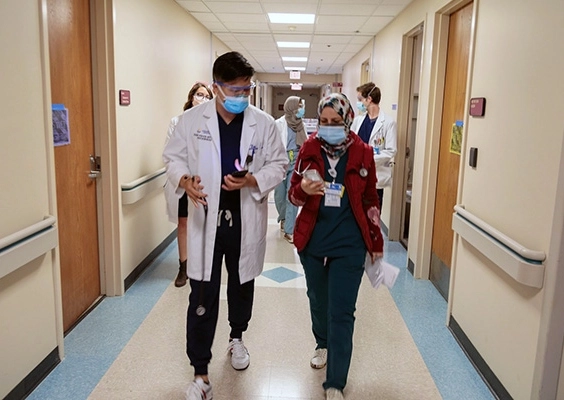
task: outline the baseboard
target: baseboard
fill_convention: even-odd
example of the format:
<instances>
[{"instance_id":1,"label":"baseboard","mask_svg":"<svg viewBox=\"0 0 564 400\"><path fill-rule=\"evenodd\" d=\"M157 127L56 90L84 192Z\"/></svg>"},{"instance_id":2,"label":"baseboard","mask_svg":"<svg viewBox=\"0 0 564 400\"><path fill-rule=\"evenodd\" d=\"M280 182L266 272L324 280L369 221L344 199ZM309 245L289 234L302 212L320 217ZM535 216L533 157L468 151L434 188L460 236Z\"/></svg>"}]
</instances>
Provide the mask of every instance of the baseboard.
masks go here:
<instances>
[{"instance_id":1,"label":"baseboard","mask_svg":"<svg viewBox=\"0 0 564 400\"><path fill-rule=\"evenodd\" d=\"M431 253L431 257L430 274L429 278L438 291L448 303L448 297L450 281L450 268L444 263L433 253Z\"/></svg>"},{"instance_id":2,"label":"baseboard","mask_svg":"<svg viewBox=\"0 0 564 400\"><path fill-rule=\"evenodd\" d=\"M452 315L449 319L448 327L451 332L473 365L495 397L500 400L513 400L512 396L509 393L473 345L462 329Z\"/></svg>"},{"instance_id":3,"label":"baseboard","mask_svg":"<svg viewBox=\"0 0 564 400\"><path fill-rule=\"evenodd\" d=\"M413 275L414 273L414 262L409 258L408 257L408 261L407 270Z\"/></svg>"},{"instance_id":4,"label":"baseboard","mask_svg":"<svg viewBox=\"0 0 564 400\"><path fill-rule=\"evenodd\" d=\"M380 221L381 229L382 231L385 235L386 237L390 236L388 234L388 228L385 224L384 222Z\"/></svg>"},{"instance_id":5,"label":"baseboard","mask_svg":"<svg viewBox=\"0 0 564 400\"><path fill-rule=\"evenodd\" d=\"M31 394L35 388L39 385L60 362L59 351L57 346L55 349L51 351L43 361L42 361L3 399L6 400L19 400L24 399Z\"/></svg>"},{"instance_id":6,"label":"baseboard","mask_svg":"<svg viewBox=\"0 0 564 400\"><path fill-rule=\"evenodd\" d=\"M141 275L157 256L161 253L176 239L177 235L177 231L176 229L170 234L143 260L141 262L124 280L124 286L126 292Z\"/></svg>"}]
</instances>

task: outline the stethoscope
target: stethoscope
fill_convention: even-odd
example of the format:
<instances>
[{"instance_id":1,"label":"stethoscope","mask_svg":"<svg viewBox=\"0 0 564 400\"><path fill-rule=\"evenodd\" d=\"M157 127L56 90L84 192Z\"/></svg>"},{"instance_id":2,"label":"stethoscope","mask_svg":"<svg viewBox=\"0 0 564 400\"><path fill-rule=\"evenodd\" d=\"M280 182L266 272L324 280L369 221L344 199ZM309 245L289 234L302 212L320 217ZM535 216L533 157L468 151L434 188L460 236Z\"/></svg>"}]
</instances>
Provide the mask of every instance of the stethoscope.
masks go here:
<instances>
[{"instance_id":1,"label":"stethoscope","mask_svg":"<svg viewBox=\"0 0 564 400\"><path fill-rule=\"evenodd\" d=\"M311 163L302 171L300 173L301 166L301 162L302 160L301 159L297 167L297 168L294 169L294 172L298 174L299 176L303 176L306 171L310 168L311 164ZM368 171L363 164L359 171L359 175L363 178L367 177L368 173Z\"/></svg>"}]
</instances>

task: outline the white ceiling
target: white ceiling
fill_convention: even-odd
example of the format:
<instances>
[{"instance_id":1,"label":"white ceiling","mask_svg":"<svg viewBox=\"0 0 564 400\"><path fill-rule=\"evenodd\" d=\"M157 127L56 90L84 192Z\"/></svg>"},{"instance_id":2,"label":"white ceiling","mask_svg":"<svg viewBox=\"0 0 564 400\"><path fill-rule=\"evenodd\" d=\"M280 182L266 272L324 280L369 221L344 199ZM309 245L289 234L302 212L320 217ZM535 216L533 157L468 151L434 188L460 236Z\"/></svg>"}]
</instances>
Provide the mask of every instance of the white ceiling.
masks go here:
<instances>
[{"instance_id":1,"label":"white ceiling","mask_svg":"<svg viewBox=\"0 0 564 400\"><path fill-rule=\"evenodd\" d=\"M243 54L258 72L271 73L287 73L284 67L306 66L305 74L340 74L344 65L369 42L376 33L384 27L413 0L224 0L174 0L230 48ZM267 12L316 14L314 25L290 24L270 24ZM311 43L310 49L289 49L277 47L276 41L302 41ZM307 63L299 62L283 62L281 56L304 56L308 58Z\"/></svg>"}]
</instances>

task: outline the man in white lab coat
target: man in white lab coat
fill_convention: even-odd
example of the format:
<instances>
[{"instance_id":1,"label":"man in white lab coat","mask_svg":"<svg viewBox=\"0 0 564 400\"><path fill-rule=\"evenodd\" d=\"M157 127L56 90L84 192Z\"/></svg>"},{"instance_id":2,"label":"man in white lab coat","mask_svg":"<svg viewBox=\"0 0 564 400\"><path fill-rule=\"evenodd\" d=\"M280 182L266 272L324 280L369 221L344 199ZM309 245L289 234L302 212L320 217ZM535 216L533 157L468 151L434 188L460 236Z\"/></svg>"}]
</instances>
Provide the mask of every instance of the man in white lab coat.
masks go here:
<instances>
[{"instance_id":1,"label":"man in white lab coat","mask_svg":"<svg viewBox=\"0 0 564 400\"><path fill-rule=\"evenodd\" d=\"M169 181L178 183L176 193L180 197L185 191L190 199L188 241L188 273L191 289L187 314L187 354L195 370L195 378L185 394L188 400L212 399L213 395L208 377L208 365L212 357L211 350L217 322L223 257L228 271L227 289L229 322L231 329L229 347L233 369L241 370L249 367L250 357L241 337L251 318L254 290L254 280L262 271L265 256L268 215L268 195L283 179L288 161L284 147L277 134L273 118L255 107L249 105L249 95L254 86L251 79L255 71L245 58L237 52L229 52L216 59L213 68L213 88L215 99L185 112L181 117L175 130L163 153Z\"/></svg>"},{"instance_id":2,"label":"man in white lab coat","mask_svg":"<svg viewBox=\"0 0 564 400\"><path fill-rule=\"evenodd\" d=\"M373 147L376 167L377 179L377 190L380 200L380 210L382 210L384 188L392 185L392 180L394 164L394 158L397 151L397 125L395 120L390 116L381 111L379 104L381 99L381 91L374 83L370 82L356 88L357 92L357 109L361 115L355 117L350 129L354 132L366 143Z\"/></svg>"}]
</instances>

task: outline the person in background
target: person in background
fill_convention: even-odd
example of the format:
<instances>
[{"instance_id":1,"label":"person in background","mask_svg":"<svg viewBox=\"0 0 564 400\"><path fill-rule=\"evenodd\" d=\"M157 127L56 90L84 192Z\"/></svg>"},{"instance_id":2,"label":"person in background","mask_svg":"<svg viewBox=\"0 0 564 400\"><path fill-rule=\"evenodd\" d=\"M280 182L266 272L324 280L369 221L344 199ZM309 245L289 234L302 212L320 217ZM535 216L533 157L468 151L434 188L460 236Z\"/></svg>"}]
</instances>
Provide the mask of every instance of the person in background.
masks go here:
<instances>
[{"instance_id":1,"label":"person in background","mask_svg":"<svg viewBox=\"0 0 564 400\"><path fill-rule=\"evenodd\" d=\"M394 158L397 151L397 126L395 121L388 115L381 111L379 105L381 98L381 91L374 83L370 82L356 88L357 92L357 109L366 115L360 115L355 118L351 127L351 130L357 133L362 140L373 148L378 178L377 188L380 201L380 210L383 203L384 188L392 185L392 175L394 163Z\"/></svg>"},{"instance_id":2,"label":"person in background","mask_svg":"<svg viewBox=\"0 0 564 400\"><path fill-rule=\"evenodd\" d=\"M187 194L183 193L179 200L176 194L176 185L167 180L165 184L164 190L167 207L167 213L170 222L177 224L177 240L179 256L179 270L175 282L175 287L182 287L186 285L187 279L187 228L188 206ZM213 94L205 83L196 82L189 91L187 100L183 107L183 112L193 107L213 99ZM167 144L179 120L180 116L176 116L171 119L167 133L165 144Z\"/></svg>"},{"instance_id":3,"label":"person in background","mask_svg":"<svg viewBox=\"0 0 564 400\"><path fill-rule=\"evenodd\" d=\"M344 399L343 390L346 384L352 355L356 302L367 256L373 261L383 256L383 237L380 230L379 198L376 189L377 176L372 148L365 144L350 128L354 115L352 108L346 96L340 93L334 93L323 98L318 105L319 124L317 133L311 135L303 145L296 161L296 173L292 176L289 197L293 204L302 208L297 218L294 231L294 242L304 269L311 314L313 334L317 345L309 365L314 368L327 367L324 387L327 399Z\"/></svg>"},{"instance_id":4,"label":"person in background","mask_svg":"<svg viewBox=\"0 0 564 400\"><path fill-rule=\"evenodd\" d=\"M289 96L284 103L284 115L275 121L279 134L286 149L289 162L285 178L281 184L277 186L274 192L275 205L278 213L278 222L280 222L280 228L284 233L284 237L289 243L293 243L293 234L295 219L297 214L298 208L289 202L288 197L291 176L294 170L295 160L301 146L307 139L307 135L304 124L302 120L305 112L305 101L296 96Z\"/></svg>"},{"instance_id":5,"label":"person in background","mask_svg":"<svg viewBox=\"0 0 564 400\"><path fill-rule=\"evenodd\" d=\"M251 318L254 294L254 279L261 274L264 264L268 218L268 195L283 179L287 164L286 152L276 130L274 119L249 103L249 96L255 85L251 80L255 70L239 52L229 52L218 57L213 64L213 84L214 100L186 111L182 116L163 154L168 166L168 179L175 184L177 194L186 192L189 199L190 229L188 233L188 275L191 289L187 313L187 354L194 371L194 378L186 392L186 400L210 400L214 397L208 374L208 366L212 357L211 349L215 334L219 312L222 265L224 259L227 271L227 299L229 324L231 329L228 347L232 367L237 370L247 369L251 358L242 338Z\"/></svg>"}]
</instances>

